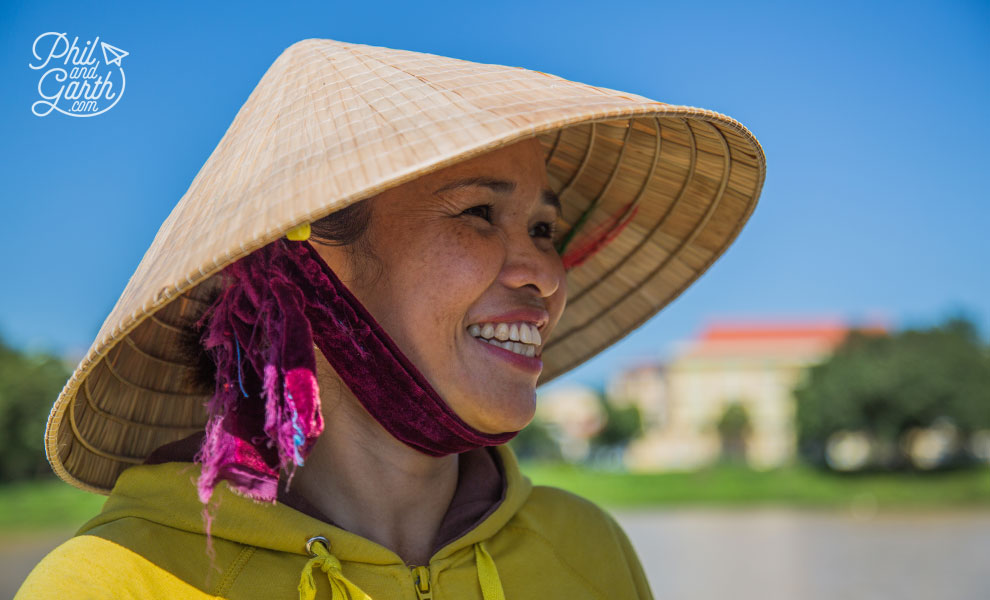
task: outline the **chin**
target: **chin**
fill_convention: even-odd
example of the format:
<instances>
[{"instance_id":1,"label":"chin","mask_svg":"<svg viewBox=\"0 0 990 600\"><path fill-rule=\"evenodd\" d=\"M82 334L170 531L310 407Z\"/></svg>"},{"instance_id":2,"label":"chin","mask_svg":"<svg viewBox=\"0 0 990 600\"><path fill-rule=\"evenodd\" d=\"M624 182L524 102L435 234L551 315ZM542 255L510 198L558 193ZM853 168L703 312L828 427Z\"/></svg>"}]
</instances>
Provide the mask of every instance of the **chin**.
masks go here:
<instances>
[{"instance_id":1,"label":"chin","mask_svg":"<svg viewBox=\"0 0 990 600\"><path fill-rule=\"evenodd\" d=\"M515 394L510 397L492 398L486 398L486 402L474 404L480 408L471 418L465 420L469 425L483 432L493 434L520 431L531 422L535 415L536 403L535 391L531 390L527 394Z\"/></svg>"}]
</instances>

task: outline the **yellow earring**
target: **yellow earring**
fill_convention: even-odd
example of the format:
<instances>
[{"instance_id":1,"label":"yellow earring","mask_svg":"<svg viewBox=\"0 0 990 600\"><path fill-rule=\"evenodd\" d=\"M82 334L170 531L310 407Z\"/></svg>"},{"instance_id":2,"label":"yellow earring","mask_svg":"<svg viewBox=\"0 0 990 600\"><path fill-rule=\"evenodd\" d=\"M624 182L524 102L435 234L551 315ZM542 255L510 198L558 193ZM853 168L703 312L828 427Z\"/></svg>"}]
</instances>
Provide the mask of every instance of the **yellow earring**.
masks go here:
<instances>
[{"instance_id":1,"label":"yellow earring","mask_svg":"<svg viewBox=\"0 0 990 600\"><path fill-rule=\"evenodd\" d=\"M311 227L309 222L307 222L289 230L286 234L287 238L292 241L304 241L310 238L311 232Z\"/></svg>"}]
</instances>

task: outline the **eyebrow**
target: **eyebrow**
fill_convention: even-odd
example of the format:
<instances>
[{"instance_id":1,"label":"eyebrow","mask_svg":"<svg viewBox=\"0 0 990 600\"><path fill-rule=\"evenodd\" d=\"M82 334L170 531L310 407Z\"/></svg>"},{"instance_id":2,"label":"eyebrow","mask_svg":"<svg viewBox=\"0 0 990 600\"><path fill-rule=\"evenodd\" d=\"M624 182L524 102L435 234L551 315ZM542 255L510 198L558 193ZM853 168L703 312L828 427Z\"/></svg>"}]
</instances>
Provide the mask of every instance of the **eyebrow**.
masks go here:
<instances>
[{"instance_id":1,"label":"eyebrow","mask_svg":"<svg viewBox=\"0 0 990 600\"><path fill-rule=\"evenodd\" d=\"M515 190L516 186L515 182L495 178L486 176L476 176L467 178L456 180L445 185L434 191L435 196L452 190L475 186L486 187L498 194L508 194ZM558 218L562 213L562 209L560 200L558 194L549 188L543 188L541 196L542 202L555 208Z\"/></svg>"}]
</instances>

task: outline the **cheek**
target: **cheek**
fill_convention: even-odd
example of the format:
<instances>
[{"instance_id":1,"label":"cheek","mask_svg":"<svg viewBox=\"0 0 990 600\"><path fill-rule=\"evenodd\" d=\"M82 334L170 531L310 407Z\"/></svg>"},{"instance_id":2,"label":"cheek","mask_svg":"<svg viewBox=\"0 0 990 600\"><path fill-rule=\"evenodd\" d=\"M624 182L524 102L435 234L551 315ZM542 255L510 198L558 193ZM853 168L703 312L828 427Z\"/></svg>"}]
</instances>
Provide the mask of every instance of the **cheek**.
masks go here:
<instances>
[{"instance_id":1,"label":"cheek","mask_svg":"<svg viewBox=\"0 0 990 600\"><path fill-rule=\"evenodd\" d=\"M406 251L396 255L395 284L391 292L395 306L403 306L405 326L420 329L426 324L440 329L465 318L468 308L481 297L497 278L499 266L499 244L497 238L488 239L464 228L453 228L443 232L420 236L427 243L406 245Z\"/></svg>"},{"instance_id":2,"label":"cheek","mask_svg":"<svg viewBox=\"0 0 990 600\"><path fill-rule=\"evenodd\" d=\"M442 290L459 294L477 294L486 289L496 280L500 263L500 245L496 236L483 236L469 227L458 227L435 238L429 248L423 248L424 266L431 281Z\"/></svg>"}]
</instances>

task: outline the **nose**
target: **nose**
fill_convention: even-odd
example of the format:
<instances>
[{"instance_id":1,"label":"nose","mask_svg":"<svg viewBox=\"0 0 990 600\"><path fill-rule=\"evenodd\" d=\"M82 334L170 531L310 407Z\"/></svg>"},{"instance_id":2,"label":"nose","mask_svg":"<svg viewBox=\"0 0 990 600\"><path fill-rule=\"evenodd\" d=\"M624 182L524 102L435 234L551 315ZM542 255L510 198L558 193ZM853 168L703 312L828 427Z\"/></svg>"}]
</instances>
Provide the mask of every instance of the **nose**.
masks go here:
<instances>
[{"instance_id":1,"label":"nose","mask_svg":"<svg viewBox=\"0 0 990 600\"><path fill-rule=\"evenodd\" d=\"M558 254L552 248L544 247L526 232L522 234L509 236L506 241L506 251L505 260L499 279L508 289L519 289L530 288L537 292L540 297L547 298L554 295L561 287L564 274L563 264Z\"/></svg>"}]
</instances>

